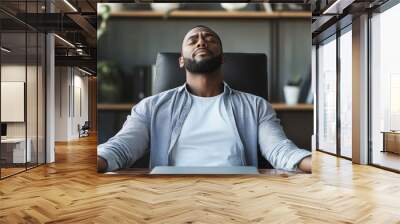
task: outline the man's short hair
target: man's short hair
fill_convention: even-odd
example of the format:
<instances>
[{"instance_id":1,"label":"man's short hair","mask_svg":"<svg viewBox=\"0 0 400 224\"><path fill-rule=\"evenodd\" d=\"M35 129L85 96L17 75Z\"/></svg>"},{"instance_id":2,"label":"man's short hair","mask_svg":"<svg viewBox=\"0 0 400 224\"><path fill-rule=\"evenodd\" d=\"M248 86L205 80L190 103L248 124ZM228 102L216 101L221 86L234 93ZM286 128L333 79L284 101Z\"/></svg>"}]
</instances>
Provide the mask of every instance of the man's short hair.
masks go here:
<instances>
[{"instance_id":1,"label":"man's short hair","mask_svg":"<svg viewBox=\"0 0 400 224\"><path fill-rule=\"evenodd\" d=\"M221 48L221 53L222 51L222 42L218 34L212 29L211 28L204 25L197 25L193 27L189 30L192 30L196 28L201 28L209 30L217 37L219 43Z\"/></svg>"}]
</instances>

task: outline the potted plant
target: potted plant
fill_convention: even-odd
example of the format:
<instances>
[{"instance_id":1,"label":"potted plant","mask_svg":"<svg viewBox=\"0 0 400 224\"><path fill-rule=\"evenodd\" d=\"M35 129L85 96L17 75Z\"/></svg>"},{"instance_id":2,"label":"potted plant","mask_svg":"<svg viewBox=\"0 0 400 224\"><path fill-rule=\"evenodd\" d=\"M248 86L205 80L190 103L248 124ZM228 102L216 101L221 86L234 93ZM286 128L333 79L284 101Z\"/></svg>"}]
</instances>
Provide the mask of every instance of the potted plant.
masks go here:
<instances>
[{"instance_id":1,"label":"potted plant","mask_svg":"<svg viewBox=\"0 0 400 224\"><path fill-rule=\"evenodd\" d=\"M121 76L121 72L118 65L113 61L98 61L97 65L98 81L98 97L99 97L98 101L102 103L110 103L119 102L121 96L121 92L123 81Z\"/></svg>"},{"instance_id":2,"label":"potted plant","mask_svg":"<svg viewBox=\"0 0 400 224\"><path fill-rule=\"evenodd\" d=\"M297 76L292 77L284 87L284 94L285 100L288 105L293 105L298 103L300 89L300 85L302 81L302 79L300 75L295 75Z\"/></svg>"},{"instance_id":3,"label":"potted plant","mask_svg":"<svg viewBox=\"0 0 400 224\"><path fill-rule=\"evenodd\" d=\"M119 102L121 95L121 91L123 83L120 66L114 61L110 60L97 60L97 70L98 92L98 102L103 103L112 103ZM98 12L101 18L101 22L99 27L97 31L97 41L100 42L101 38L105 33L107 29L107 22L110 16L111 11L116 11L121 10L122 4L118 3L100 3Z\"/></svg>"}]
</instances>

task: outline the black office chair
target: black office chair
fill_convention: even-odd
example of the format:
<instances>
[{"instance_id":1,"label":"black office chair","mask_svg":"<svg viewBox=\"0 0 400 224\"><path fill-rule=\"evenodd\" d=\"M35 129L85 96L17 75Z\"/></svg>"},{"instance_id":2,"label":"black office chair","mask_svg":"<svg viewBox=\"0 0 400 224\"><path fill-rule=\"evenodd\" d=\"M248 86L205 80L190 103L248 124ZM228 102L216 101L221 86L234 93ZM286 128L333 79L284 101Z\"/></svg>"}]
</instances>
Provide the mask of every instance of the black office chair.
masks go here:
<instances>
[{"instance_id":1,"label":"black office chair","mask_svg":"<svg viewBox=\"0 0 400 224\"><path fill-rule=\"evenodd\" d=\"M255 53L224 53L224 62L223 66L224 80L231 88L256 95L266 99L268 94L267 87L267 58L265 54ZM159 53L156 62L156 74L152 90L153 95L179 86L185 83L186 79L185 69L179 68L178 59L180 57L180 53ZM260 150L258 150L258 164L260 168L272 168L269 162L261 155ZM149 153L136 162L133 167L148 167L149 157Z\"/></svg>"},{"instance_id":2,"label":"black office chair","mask_svg":"<svg viewBox=\"0 0 400 224\"><path fill-rule=\"evenodd\" d=\"M89 136L89 132L90 128L89 121L85 121L84 125L80 126L80 124L78 124L79 139L81 137L85 137Z\"/></svg>"}]
</instances>

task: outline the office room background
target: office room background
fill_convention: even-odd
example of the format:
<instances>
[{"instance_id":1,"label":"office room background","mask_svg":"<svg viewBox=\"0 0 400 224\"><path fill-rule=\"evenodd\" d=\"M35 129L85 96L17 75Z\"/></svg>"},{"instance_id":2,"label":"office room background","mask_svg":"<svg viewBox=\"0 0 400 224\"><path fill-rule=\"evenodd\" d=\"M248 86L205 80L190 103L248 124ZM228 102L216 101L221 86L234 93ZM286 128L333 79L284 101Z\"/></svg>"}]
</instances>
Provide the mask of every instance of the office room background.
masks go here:
<instances>
[{"instance_id":1,"label":"office room background","mask_svg":"<svg viewBox=\"0 0 400 224\"><path fill-rule=\"evenodd\" d=\"M287 135L299 147L311 150L311 137L313 133L313 102L311 90L311 36L310 17L302 12L309 10L308 5L296 4L287 4L283 7L294 9L294 13L271 18L253 16L260 12L265 12L267 7L279 8L283 5L270 5L250 3L238 10L247 12L247 15L237 14L233 10L229 16L222 17L213 15L213 11L225 10L220 3L195 4L181 3L175 4L176 9L169 15L148 4L112 4L110 17L99 17L98 26L98 68L98 144L103 143L118 132L134 104L138 102L145 97L152 95L152 81L154 77L157 52L180 52L183 38L187 31L199 24L209 26L221 36L224 52L257 53L264 53L267 57L268 101L272 102ZM297 105L287 105L284 93L284 87L292 80L300 80L300 92ZM179 17L179 13L184 13L189 10L193 10L197 13ZM134 12L145 9L149 11L148 16ZM102 22L106 24L105 28L101 27ZM119 13L122 9L125 14Z\"/></svg>"},{"instance_id":2,"label":"office room background","mask_svg":"<svg viewBox=\"0 0 400 224\"><path fill-rule=\"evenodd\" d=\"M0 62L1 68L0 72L1 90L0 109L1 129L0 162L0 178L18 173L45 163L45 98L45 60L46 56L45 47L45 36L41 31L33 27L29 27L22 24L15 23L14 30L9 30L5 28L0 32L1 50ZM37 7L31 7L29 12L34 13Z\"/></svg>"},{"instance_id":3,"label":"office room background","mask_svg":"<svg viewBox=\"0 0 400 224\"><path fill-rule=\"evenodd\" d=\"M154 4L133 4L133 0L0 0L0 223L76 223L89 222L112 223L253 223L400 223L400 195L400 64L397 59L400 48L400 0L332 0L290 1L307 4L233 3L198 4L176 3ZM221 35L225 52L261 53L266 55L266 98L271 102L286 133L299 147L312 151L312 174L307 174L260 167L259 175L189 175L149 175L149 166L137 166L104 174L96 163L98 143L104 142L119 130L133 106L153 92L154 67L158 52L179 52L183 37L189 29L198 24L209 26ZM292 87L300 91L295 100L285 97L285 87ZM218 169L200 169L215 174ZM179 171L179 167L167 167L167 170ZM102 4L108 4L110 11L104 10ZM236 167L235 172L247 167Z\"/></svg>"}]
</instances>

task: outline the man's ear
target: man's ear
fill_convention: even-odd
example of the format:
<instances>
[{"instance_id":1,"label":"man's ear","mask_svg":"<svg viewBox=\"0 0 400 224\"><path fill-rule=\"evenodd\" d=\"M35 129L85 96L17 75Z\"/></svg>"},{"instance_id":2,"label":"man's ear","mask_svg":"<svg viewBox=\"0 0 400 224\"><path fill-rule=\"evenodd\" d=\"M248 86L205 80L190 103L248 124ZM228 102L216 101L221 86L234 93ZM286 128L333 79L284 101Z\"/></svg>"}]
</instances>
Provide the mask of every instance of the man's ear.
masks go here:
<instances>
[{"instance_id":1,"label":"man's ear","mask_svg":"<svg viewBox=\"0 0 400 224\"><path fill-rule=\"evenodd\" d=\"M179 59L179 67L182 68L184 67L184 63L183 56L180 56Z\"/></svg>"}]
</instances>

